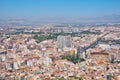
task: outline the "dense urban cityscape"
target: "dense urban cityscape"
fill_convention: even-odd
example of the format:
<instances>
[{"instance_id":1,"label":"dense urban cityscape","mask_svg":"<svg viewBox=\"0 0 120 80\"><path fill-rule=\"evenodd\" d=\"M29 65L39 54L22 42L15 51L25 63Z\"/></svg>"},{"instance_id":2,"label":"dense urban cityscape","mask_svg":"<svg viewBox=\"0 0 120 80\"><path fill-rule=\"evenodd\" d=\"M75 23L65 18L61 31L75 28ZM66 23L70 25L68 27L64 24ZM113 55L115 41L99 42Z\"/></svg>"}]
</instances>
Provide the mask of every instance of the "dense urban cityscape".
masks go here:
<instances>
[{"instance_id":1,"label":"dense urban cityscape","mask_svg":"<svg viewBox=\"0 0 120 80\"><path fill-rule=\"evenodd\" d=\"M45 24L47 25L42 25L39 27L30 27L6 28L0 28L0 78L3 80L119 80L120 78L120 26L113 25L105 26L98 25L90 26L92 25L87 25L83 27L79 25L56 24L55 24Z\"/></svg>"},{"instance_id":2,"label":"dense urban cityscape","mask_svg":"<svg viewBox=\"0 0 120 80\"><path fill-rule=\"evenodd\" d=\"M120 80L120 0L0 0L0 80Z\"/></svg>"}]
</instances>

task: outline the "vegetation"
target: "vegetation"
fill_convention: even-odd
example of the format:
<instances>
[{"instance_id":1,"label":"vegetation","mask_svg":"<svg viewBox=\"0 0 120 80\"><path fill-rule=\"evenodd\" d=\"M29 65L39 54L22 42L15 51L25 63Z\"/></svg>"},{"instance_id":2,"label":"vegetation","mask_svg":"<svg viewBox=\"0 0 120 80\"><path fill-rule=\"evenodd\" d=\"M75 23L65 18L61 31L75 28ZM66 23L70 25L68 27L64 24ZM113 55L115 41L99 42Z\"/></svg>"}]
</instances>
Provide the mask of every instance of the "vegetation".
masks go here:
<instances>
[{"instance_id":1,"label":"vegetation","mask_svg":"<svg viewBox=\"0 0 120 80\"><path fill-rule=\"evenodd\" d=\"M52 80L84 80L80 77L74 76L69 76L67 79L63 78L56 78Z\"/></svg>"},{"instance_id":2,"label":"vegetation","mask_svg":"<svg viewBox=\"0 0 120 80\"><path fill-rule=\"evenodd\" d=\"M78 79L80 79L76 76L69 76L69 78Z\"/></svg>"},{"instance_id":3,"label":"vegetation","mask_svg":"<svg viewBox=\"0 0 120 80\"><path fill-rule=\"evenodd\" d=\"M63 36L67 35L71 35L71 37L76 37L77 36L82 37L79 35L84 34L99 34L96 32L85 31L79 32L65 33L64 32L58 33L47 33L47 35L44 35L44 32L22 32L24 31L20 29L18 32L10 33L13 35L24 33L25 34L34 34L34 37L33 38L37 40L39 42L44 41L42 40L52 39L56 39L59 35L63 35Z\"/></svg>"},{"instance_id":4,"label":"vegetation","mask_svg":"<svg viewBox=\"0 0 120 80\"><path fill-rule=\"evenodd\" d=\"M112 76L111 75L107 75L107 80L112 80Z\"/></svg>"},{"instance_id":5,"label":"vegetation","mask_svg":"<svg viewBox=\"0 0 120 80\"><path fill-rule=\"evenodd\" d=\"M115 40L116 44L120 44L120 38L119 40Z\"/></svg>"},{"instance_id":6,"label":"vegetation","mask_svg":"<svg viewBox=\"0 0 120 80\"><path fill-rule=\"evenodd\" d=\"M88 30L84 31L82 31L81 34L95 34L99 35L101 33L97 32L86 31Z\"/></svg>"},{"instance_id":7,"label":"vegetation","mask_svg":"<svg viewBox=\"0 0 120 80\"><path fill-rule=\"evenodd\" d=\"M32 32L32 34L36 34L35 35L33 38L37 40L39 41L37 42L40 42L44 40L51 39L56 39L59 35L63 35L63 36L67 35L71 35L72 37L79 36L81 34L96 34L98 33L87 31L82 31L84 32L76 33L61 33L63 32L59 33L48 33L48 35L40 35L44 33L39 32L37 34L36 32Z\"/></svg>"},{"instance_id":8,"label":"vegetation","mask_svg":"<svg viewBox=\"0 0 120 80\"><path fill-rule=\"evenodd\" d=\"M49 35L41 35L35 34L35 36L33 38L37 40L39 41L37 42L39 42L49 39L55 39L56 37L57 36Z\"/></svg>"},{"instance_id":9,"label":"vegetation","mask_svg":"<svg viewBox=\"0 0 120 80\"><path fill-rule=\"evenodd\" d=\"M37 33L33 33L31 33L36 35L33 37L33 38L37 40L39 42L40 42L44 40L51 39L58 39L56 38L60 35L67 35L76 36L74 35L78 33L49 33L46 35L41 35L44 33L41 34Z\"/></svg>"},{"instance_id":10,"label":"vegetation","mask_svg":"<svg viewBox=\"0 0 120 80\"><path fill-rule=\"evenodd\" d=\"M116 44L120 44L120 39L118 40L104 40L100 41L108 44L109 44L109 42Z\"/></svg>"},{"instance_id":11,"label":"vegetation","mask_svg":"<svg viewBox=\"0 0 120 80\"><path fill-rule=\"evenodd\" d=\"M74 33L76 32L72 33L66 33L62 32L60 33L48 33L52 35L53 35L57 37L57 36L61 35L65 36L66 35L71 35L73 37L77 36L77 35L81 33Z\"/></svg>"},{"instance_id":12,"label":"vegetation","mask_svg":"<svg viewBox=\"0 0 120 80\"><path fill-rule=\"evenodd\" d=\"M66 59L74 63L75 64L79 62L85 61L84 60L82 57L81 59L79 55L65 55L67 56L62 56L62 59Z\"/></svg>"}]
</instances>

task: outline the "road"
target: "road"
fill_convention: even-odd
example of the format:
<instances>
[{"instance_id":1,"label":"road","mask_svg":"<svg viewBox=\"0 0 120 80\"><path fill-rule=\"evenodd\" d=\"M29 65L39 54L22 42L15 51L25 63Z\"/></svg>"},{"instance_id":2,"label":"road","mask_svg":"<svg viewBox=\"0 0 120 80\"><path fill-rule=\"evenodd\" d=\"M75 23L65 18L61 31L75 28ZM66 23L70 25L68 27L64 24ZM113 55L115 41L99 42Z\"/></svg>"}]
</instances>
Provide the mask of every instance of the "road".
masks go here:
<instances>
[{"instance_id":1,"label":"road","mask_svg":"<svg viewBox=\"0 0 120 80\"><path fill-rule=\"evenodd\" d=\"M95 47L98 43L99 42L103 39L102 38L108 34L110 33L108 32L103 35L97 38L97 40L92 43L88 46L84 47L83 52L90 48L91 48Z\"/></svg>"}]
</instances>

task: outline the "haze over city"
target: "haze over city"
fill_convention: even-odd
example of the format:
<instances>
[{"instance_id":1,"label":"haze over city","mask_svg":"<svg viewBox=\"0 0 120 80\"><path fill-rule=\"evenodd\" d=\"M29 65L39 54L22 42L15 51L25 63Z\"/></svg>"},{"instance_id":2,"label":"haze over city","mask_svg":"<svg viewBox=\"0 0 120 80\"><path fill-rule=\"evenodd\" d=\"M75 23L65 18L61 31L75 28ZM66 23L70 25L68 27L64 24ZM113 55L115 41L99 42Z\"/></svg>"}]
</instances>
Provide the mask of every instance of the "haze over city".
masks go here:
<instances>
[{"instance_id":1,"label":"haze over city","mask_svg":"<svg viewBox=\"0 0 120 80\"><path fill-rule=\"evenodd\" d=\"M120 20L120 0L1 0L0 3L0 18L3 19L23 19L40 23L45 22L43 23L48 23L53 22L51 23L57 22L61 23L68 22L66 23L73 22L71 23L82 22L102 22L119 22Z\"/></svg>"},{"instance_id":2,"label":"haze over city","mask_svg":"<svg viewBox=\"0 0 120 80\"><path fill-rule=\"evenodd\" d=\"M120 80L120 0L0 0L0 80Z\"/></svg>"}]
</instances>

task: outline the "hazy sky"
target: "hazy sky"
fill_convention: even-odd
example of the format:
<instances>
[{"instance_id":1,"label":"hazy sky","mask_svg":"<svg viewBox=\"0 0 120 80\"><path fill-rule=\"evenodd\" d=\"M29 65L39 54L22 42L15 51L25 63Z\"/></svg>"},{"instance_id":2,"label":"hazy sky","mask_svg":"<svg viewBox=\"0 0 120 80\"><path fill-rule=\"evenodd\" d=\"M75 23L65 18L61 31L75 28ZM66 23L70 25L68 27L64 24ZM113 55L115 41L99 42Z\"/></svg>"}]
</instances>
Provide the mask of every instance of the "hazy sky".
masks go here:
<instances>
[{"instance_id":1,"label":"hazy sky","mask_svg":"<svg viewBox=\"0 0 120 80\"><path fill-rule=\"evenodd\" d=\"M115 14L120 14L120 0L0 0L0 17L19 17L24 18L41 17L96 17L108 15Z\"/></svg>"}]
</instances>

